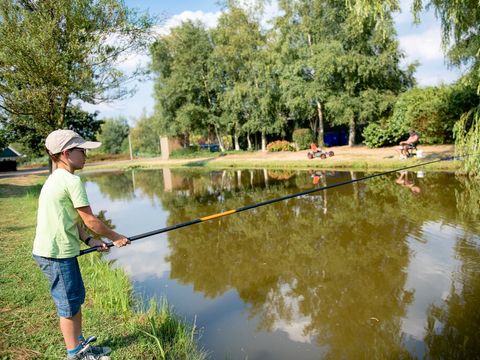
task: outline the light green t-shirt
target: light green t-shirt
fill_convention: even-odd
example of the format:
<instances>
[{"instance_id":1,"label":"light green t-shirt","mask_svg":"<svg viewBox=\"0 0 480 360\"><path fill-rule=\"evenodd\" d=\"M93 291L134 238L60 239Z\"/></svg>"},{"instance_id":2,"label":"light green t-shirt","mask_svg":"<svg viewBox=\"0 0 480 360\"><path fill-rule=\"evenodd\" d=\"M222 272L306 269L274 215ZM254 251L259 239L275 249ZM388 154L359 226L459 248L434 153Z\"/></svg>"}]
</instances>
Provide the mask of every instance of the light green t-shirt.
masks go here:
<instances>
[{"instance_id":1,"label":"light green t-shirt","mask_svg":"<svg viewBox=\"0 0 480 360\"><path fill-rule=\"evenodd\" d=\"M42 188L39 199L36 234L33 246L33 254L44 257L53 258L70 258L79 255L80 247L80 241L77 224L81 221L76 208L89 206L89 203L85 188L79 176L74 175L63 169L56 169L48 178Z\"/></svg>"}]
</instances>

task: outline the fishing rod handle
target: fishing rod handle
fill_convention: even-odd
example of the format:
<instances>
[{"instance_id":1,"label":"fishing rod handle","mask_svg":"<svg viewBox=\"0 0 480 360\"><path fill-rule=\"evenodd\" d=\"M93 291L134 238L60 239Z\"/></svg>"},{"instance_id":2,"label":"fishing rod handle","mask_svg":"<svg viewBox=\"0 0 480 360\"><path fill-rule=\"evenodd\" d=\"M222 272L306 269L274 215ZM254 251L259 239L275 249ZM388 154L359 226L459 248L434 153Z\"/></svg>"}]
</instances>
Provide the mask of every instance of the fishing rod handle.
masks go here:
<instances>
[{"instance_id":1,"label":"fishing rod handle","mask_svg":"<svg viewBox=\"0 0 480 360\"><path fill-rule=\"evenodd\" d=\"M102 247L100 246L96 246L81 250L79 256L80 256L93 252L97 251ZM115 245L112 243L104 243L106 244L108 248L112 247Z\"/></svg>"}]
</instances>

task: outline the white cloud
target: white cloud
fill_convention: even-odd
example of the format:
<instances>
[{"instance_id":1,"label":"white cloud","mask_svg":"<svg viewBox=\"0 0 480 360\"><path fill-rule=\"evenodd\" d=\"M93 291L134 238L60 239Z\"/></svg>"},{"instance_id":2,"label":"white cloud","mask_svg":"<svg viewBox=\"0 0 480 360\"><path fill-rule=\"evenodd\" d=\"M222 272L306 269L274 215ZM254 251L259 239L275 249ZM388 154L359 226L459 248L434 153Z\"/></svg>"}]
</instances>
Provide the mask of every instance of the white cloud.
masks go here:
<instances>
[{"instance_id":1,"label":"white cloud","mask_svg":"<svg viewBox=\"0 0 480 360\"><path fill-rule=\"evenodd\" d=\"M439 26L432 26L420 33L402 36L399 37L400 47L405 51L409 62L416 60L419 60L422 64L426 61L439 60L445 58L441 46L441 31Z\"/></svg>"},{"instance_id":2,"label":"white cloud","mask_svg":"<svg viewBox=\"0 0 480 360\"><path fill-rule=\"evenodd\" d=\"M195 21L199 21L203 23L207 28L212 28L217 25L219 16L222 15L220 11L216 12L190 11L185 11L181 13L173 16L167 20L165 24L156 27L154 30L157 34L162 35L167 35L170 31L171 28L179 26L184 22L188 20Z\"/></svg>"}]
</instances>

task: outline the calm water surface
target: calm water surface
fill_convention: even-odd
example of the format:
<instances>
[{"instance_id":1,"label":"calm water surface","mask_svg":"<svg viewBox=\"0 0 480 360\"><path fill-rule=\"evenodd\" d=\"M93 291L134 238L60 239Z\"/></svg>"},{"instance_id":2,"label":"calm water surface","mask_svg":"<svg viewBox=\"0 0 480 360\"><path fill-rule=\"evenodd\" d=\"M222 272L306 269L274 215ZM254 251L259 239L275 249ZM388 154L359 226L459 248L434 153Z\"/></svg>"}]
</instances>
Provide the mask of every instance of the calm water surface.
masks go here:
<instances>
[{"instance_id":1,"label":"calm water surface","mask_svg":"<svg viewBox=\"0 0 480 360\"><path fill-rule=\"evenodd\" d=\"M289 200L137 241L127 248L113 250L108 256L129 274L141 299L166 297L180 316L202 328L200 342L214 359L354 359L393 358L478 358L480 351L480 183L446 173L410 172L389 175ZM163 169L85 175L88 193L95 213L104 210L119 232L129 236L320 186L362 177L363 173L253 170L208 172Z\"/></svg>"}]
</instances>

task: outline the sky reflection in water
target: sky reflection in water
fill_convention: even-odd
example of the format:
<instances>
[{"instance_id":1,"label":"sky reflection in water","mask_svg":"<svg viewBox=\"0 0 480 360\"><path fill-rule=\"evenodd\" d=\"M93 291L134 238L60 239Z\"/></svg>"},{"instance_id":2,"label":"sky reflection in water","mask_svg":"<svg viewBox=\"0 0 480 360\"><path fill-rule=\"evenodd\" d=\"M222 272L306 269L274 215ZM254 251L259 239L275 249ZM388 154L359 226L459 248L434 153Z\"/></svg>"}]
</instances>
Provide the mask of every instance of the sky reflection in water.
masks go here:
<instances>
[{"instance_id":1,"label":"sky reflection in water","mask_svg":"<svg viewBox=\"0 0 480 360\"><path fill-rule=\"evenodd\" d=\"M201 342L212 354L212 358L251 359L291 359L399 357L431 357L437 354L479 354L479 343L462 344L478 323L478 315L468 314L470 308L480 305L479 256L478 200L480 196L478 185L450 174L432 173L423 174L409 173L377 178L290 200L137 241L125 249L113 250L109 256L130 274L136 289L144 299L166 296L177 312L203 329ZM119 232L130 236L258 202L302 191L312 187L340 182L365 175L347 172L315 172L256 170L203 172L179 170L139 170L87 176L87 191L94 211L107 210L106 217L112 220ZM453 327L458 335L452 338L442 335Z\"/></svg>"}]
</instances>

